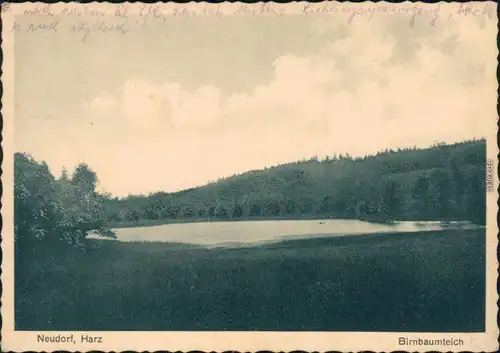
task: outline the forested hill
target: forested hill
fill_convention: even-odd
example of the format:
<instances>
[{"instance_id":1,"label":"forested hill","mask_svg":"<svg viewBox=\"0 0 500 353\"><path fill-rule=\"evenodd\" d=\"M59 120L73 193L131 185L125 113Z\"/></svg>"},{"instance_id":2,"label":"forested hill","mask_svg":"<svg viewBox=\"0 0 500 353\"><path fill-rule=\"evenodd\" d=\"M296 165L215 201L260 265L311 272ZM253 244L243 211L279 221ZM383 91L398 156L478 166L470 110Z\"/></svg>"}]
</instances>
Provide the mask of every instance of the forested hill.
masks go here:
<instances>
[{"instance_id":1,"label":"forested hill","mask_svg":"<svg viewBox=\"0 0 500 353\"><path fill-rule=\"evenodd\" d=\"M401 220L468 220L477 223L485 224L485 184L486 140L473 140L450 145L439 144L427 149L413 148L383 151L375 155L358 158L340 155L321 160L313 159L282 165L258 171L253 171L223 179L205 186L174 193L159 192L148 196L130 196L124 199L108 199L105 204L105 214L110 225L126 225L185 220L213 220L304 218L356 218L380 221Z\"/></svg>"}]
</instances>

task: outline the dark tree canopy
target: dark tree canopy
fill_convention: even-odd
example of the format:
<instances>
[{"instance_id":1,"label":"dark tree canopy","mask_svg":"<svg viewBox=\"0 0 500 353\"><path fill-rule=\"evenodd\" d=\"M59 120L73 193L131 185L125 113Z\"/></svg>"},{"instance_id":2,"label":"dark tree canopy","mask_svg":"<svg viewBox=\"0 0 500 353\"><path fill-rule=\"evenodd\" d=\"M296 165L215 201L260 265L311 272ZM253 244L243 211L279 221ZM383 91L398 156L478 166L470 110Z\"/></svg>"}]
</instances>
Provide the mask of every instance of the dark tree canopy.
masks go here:
<instances>
[{"instance_id":1,"label":"dark tree canopy","mask_svg":"<svg viewBox=\"0 0 500 353\"><path fill-rule=\"evenodd\" d=\"M56 244L62 241L78 247L84 246L82 242L89 231L102 228L105 222L103 197L95 192L95 186L97 182L96 174L86 165L80 165L73 174L73 178L68 180L67 173L63 172L60 179L56 179L51 173L46 163L38 163L28 154L16 153L14 171L15 181L14 186L15 238L17 243L31 246L37 243L47 242Z\"/></svg>"},{"instance_id":2,"label":"dark tree canopy","mask_svg":"<svg viewBox=\"0 0 500 353\"><path fill-rule=\"evenodd\" d=\"M486 203L485 174L486 144L483 140L446 145L441 144L425 149L408 148L396 151L385 151L358 159L348 156L330 157L322 161L315 158L233 176L207 185L174 193L157 192L148 196L135 195L123 199L113 198L109 194L95 192L98 181L96 173L83 163L77 166L70 179L65 168L58 180L52 175L46 163L35 161L29 154L16 153L15 158L15 236L18 241L27 243L62 240L72 244L80 244L90 230L101 229L106 225L118 225L146 220L168 222L174 220L191 221L201 219L220 220L306 218L354 218L378 221L403 220L466 220L485 225Z\"/></svg>"},{"instance_id":3,"label":"dark tree canopy","mask_svg":"<svg viewBox=\"0 0 500 353\"><path fill-rule=\"evenodd\" d=\"M224 220L262 218L278 219L285 218L358 218L370 220L465 220L485 224L485 174L486 140L473 140L450 145L440 144L424 149L412 148L382 151L375 155L359 158L343 155L329 157L322 161L315 158L233 176L204 186L174 193L159 192L148 196L136 196L123 199L108 199L105 203L106 218L110 223L121 224L143 220L158 221L208 219L219 219Z\"/></svg>"},{"instance_id":4,"label":"dark tree canopy","mask_svg":"<svg viewBox=\"0 0 500 353\"><path fill-rule=\"evenodd\" d=\"M72 179L72 183L78 186L88 192L95 192L95 187L96 189L98 179L96 173L91 170L87 164L81 163L76 168L73 174Z\"/></svg>"}]
</instances>

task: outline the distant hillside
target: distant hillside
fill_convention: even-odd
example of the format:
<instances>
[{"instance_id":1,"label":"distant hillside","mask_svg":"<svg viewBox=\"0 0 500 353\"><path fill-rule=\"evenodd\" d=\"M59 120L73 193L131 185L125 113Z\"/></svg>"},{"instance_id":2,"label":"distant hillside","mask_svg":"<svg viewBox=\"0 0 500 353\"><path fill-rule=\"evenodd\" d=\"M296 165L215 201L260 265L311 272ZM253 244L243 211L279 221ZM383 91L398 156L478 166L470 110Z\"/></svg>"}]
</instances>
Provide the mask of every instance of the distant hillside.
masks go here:
<instances>
[{"instance_id":1,"label":"distant hillside","mask_svg":"<svg viewBox=\"0 0 500 353\"><path fill-rule=\"evenodd\" d=\"M410 148L384 151L374 155L361 158L339 155L321 161L314 159L282 165L258 171L253 171L223 179L208 185L174 193L159 192L149 196L133 196L123 199L110 199L105 202L105 211L108 222L116 226L146 223L159 223L172 221L260 219L303 218L356 218L380 221L399 220L469 220L483 225L485 221L485 178L486 140L473 140L449 145L441 144L425 149Z\"/></svg>"}]
</instances>

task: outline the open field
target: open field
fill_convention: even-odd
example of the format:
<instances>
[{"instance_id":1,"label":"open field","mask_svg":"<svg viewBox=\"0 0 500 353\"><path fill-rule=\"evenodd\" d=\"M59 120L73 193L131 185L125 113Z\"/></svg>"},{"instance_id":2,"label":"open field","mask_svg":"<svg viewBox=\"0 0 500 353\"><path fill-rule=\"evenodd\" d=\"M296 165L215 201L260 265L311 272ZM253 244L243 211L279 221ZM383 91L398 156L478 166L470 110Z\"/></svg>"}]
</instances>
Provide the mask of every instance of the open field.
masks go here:
<instances>
[{"instance_id":1,"label":"open field","mask_svg":"<svg viewBox=\"0 0 500 353\"><path fill-rule=\"evenodd\" d=\"M485 311L485 229L386 234L293 240L271 245L233 249L196 247L179 244L155 243L127 243L91 240L85 252L38 248L36 253L23 252L16 260L16 330L227 330L352 331L483 331Z\"/></svg>"}]
</instances>

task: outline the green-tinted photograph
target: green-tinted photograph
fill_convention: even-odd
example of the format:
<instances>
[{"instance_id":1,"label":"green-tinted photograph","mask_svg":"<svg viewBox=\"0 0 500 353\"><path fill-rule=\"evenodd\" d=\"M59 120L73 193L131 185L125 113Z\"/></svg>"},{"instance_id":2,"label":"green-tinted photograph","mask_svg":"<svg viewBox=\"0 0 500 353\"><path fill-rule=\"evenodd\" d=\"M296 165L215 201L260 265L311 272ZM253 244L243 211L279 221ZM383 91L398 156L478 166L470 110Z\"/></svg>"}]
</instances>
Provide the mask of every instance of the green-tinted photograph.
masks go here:
<instances>
[{"instance_id":1,"label":"green-tinted photograph","mask_svg":"<svg viewBox=\"0 0 500 353\"><path fill-rule=\"evenodd\" d=\"M480 38L496 36L496 22L484 16L468 22L439 18L431 10L418 16L344 16L342 21L314 14L323 11L318 3L292 16L266 10L265 16L248 15L248 9L232 15L162 15L144 4L140 14L112 18L91 13L83 20L69 9L65 15L44 16L35 26L31 14L15 17L14 34L15 85L14 160L15 331L255 331L390 332L486 332L486 193L492 190L492 162L487 156L491 124L486 124L496 100L496 45Z\"/></svg>"}]
</instances>

